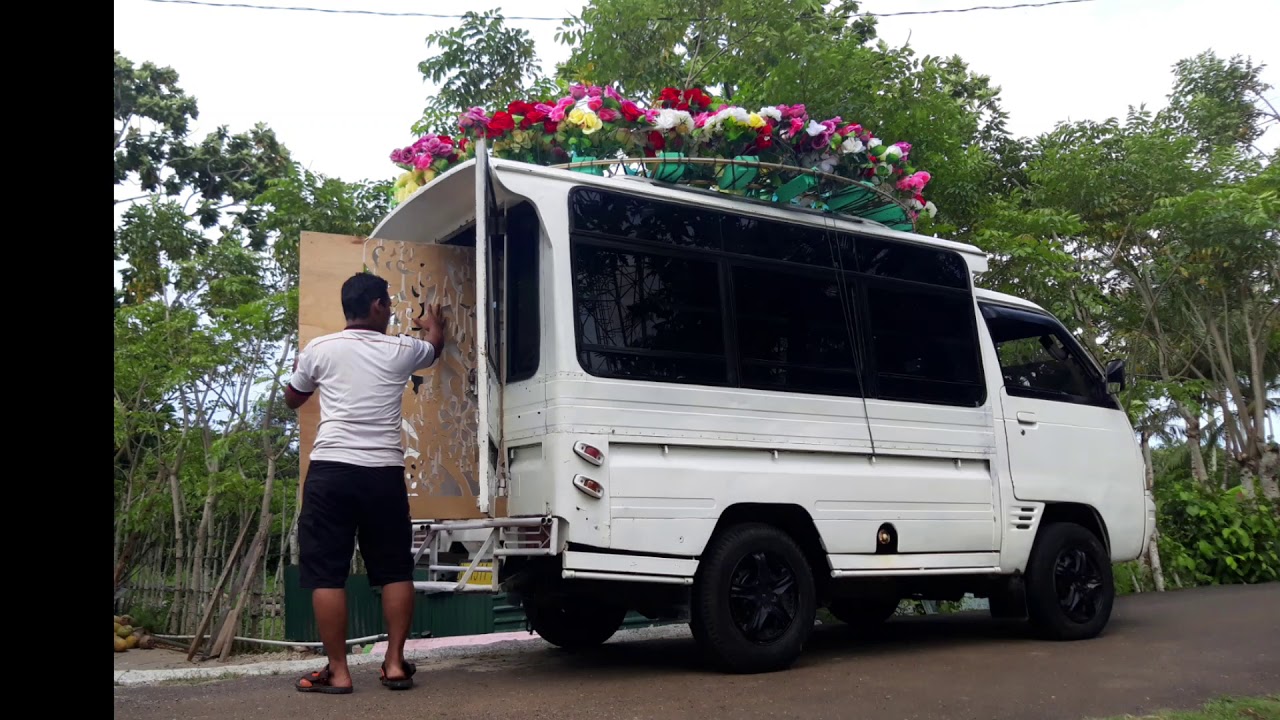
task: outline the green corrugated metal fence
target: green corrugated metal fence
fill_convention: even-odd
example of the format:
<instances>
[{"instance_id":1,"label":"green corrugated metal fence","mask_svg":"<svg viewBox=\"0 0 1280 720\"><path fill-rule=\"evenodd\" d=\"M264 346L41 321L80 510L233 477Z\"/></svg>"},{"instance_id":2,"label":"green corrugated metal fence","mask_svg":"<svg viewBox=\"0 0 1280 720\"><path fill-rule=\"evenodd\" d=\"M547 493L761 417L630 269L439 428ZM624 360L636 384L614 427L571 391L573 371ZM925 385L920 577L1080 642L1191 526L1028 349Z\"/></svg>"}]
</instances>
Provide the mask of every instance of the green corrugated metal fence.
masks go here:
<instances>
[{"instance_id":1,"label":"green corrugated metal fence","mask_svg":"<svg viewBox=\"0 0 1280 720\"><path fill-rule=\"evenodd\" d=\"M526 629L523 609L509 603L505 594L441 594L417 597L410 637L442 637L520 631ZM384 632L380 596L372 590L365 575L352 575L347 584L348 618L347 637L364 637ZM285 640L297 642L310 642L318 640L310 592L301 588L298 567L285 566ZM635 613L628 613L623 628L636 628L662 624ZM426 580L426 570L415 572L416 580Z\"/></svg>"}]
</instances>

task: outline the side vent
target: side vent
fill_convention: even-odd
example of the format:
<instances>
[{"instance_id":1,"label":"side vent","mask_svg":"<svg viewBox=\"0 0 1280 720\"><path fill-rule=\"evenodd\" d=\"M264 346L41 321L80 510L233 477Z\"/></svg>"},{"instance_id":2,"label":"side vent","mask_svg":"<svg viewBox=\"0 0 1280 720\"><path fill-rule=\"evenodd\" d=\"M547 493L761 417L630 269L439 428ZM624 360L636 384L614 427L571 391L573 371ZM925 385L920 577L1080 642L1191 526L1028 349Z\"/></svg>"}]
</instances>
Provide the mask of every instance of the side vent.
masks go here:
<instances>
[{"instance_id":1,"label":"side vent","mask_svg":"<svg viewBox=\"0 0 1280 720\"><path fill-rule=\"evenodd\" d=\"M1036 526L1041 508L1036 506L1022 505L1011 507L1010 514L1010 525L1015 530L1027 531L1032 529Z\"/></svg>"}]
</instances>

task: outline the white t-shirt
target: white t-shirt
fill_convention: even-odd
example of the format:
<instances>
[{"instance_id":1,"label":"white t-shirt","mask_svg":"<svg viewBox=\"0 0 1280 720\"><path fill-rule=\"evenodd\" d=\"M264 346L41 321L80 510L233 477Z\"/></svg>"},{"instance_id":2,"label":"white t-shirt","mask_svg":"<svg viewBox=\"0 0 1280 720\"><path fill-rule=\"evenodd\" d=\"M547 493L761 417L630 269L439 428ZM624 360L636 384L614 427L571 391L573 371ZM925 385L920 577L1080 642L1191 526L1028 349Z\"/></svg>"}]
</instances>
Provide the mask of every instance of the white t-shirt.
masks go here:
<instances>
[{"instance_id":1,"label":"white t-shirt","mask_svg":"<svg viewBox=\"0 0 1280 720\"><path fill-rule=\"evenodd\" d=\"M404 466L404 452L401 436L403 391L413 372L433 365L437 352L430 343L407 336L390 336L373 330L347 329L340 332L315 338L300 353L296 369L288 384L300 394L310 394L319 389L321 415L310 459L348 463L367 467Z\"/></svg>"}]
</instances>

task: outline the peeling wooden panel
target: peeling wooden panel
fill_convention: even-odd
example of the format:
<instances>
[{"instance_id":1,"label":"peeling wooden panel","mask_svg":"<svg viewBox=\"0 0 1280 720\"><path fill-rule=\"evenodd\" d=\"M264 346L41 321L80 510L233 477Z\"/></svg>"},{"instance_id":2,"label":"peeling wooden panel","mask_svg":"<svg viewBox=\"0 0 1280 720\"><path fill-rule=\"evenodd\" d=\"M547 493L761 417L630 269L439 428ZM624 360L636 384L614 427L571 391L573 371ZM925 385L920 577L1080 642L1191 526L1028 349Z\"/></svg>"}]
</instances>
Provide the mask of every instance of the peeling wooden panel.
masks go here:
<instances>
[{"instance_id":1,"label":"peeling wooden panel","mask_svg":"<svg viewBox=\"0 0 1280 720\"><path fill-rule=\"evenodd\" d=\"M447 323L446 350L432 367L417 374L406 386L403 399L402 437L406 456L406 487L413 519L457 519L482 517L475 500L479 490L477 482L476 399L470 382L475 365L474 249L460 247L406 243L318 233L304 233L301 238L299 304L300 342L304 345L316 337L341 330L345 323L340 300L341 285L349 276L366 268L389 281L394 313L388 334L411 333L414 319L422 316L424 304L440 303ZM302 475L304 479L319 417L319 402L305 404L299 411Z\"/></svg>"}]
</instances>

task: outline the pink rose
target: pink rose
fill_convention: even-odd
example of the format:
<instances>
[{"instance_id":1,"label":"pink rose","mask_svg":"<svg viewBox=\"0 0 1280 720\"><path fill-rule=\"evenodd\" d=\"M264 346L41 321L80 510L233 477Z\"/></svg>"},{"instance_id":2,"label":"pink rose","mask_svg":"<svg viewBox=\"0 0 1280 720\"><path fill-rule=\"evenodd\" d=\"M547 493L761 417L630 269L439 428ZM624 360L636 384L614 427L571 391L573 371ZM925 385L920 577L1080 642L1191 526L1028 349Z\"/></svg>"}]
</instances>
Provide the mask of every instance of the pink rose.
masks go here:
<instances>
[{"instance_id":1,"label":"pink rose","mask_svg":"<svg viewBox=\"0 0 1280 720\"><path fill-rule=\"evenodd\" d=\"M588 97L597 98L601 97L602 93L602 88L595 86L590 86L586 88L586 93Z\"/></svg>"},{"instance_id":2,"label":"pink rose","mask_svg":"<svg viewBox=\"0 0 1280 720\"><path fill-rule=\"evenodd\" d=\"M587 95L587 88L581 84L573 84L570 89L570 93L573 99L576 100L581 99Z\"/></svg>"},{"instance_id":3,"label":"pink rose","mask_svg":"<svg viewBox=\"0 0 1280 720\"><path fill-rule=\"evenodd\" d=\"M603 101L598 97L592 97L588 102L588 108L594 112L599 112L603 106Z\"/></svg>"},{"instance_id":4,"label":"pink rose","mask_svg":"<svg viewBox=\"0 0 1280 720\"><path fill-rule=\"evenodd\" d=\"M615 122L620 118L620 113L617 111L610 108L603 108L598 111L599 118L602 122L606 122L610 123Z\"/></svg>"}]
</instances>

